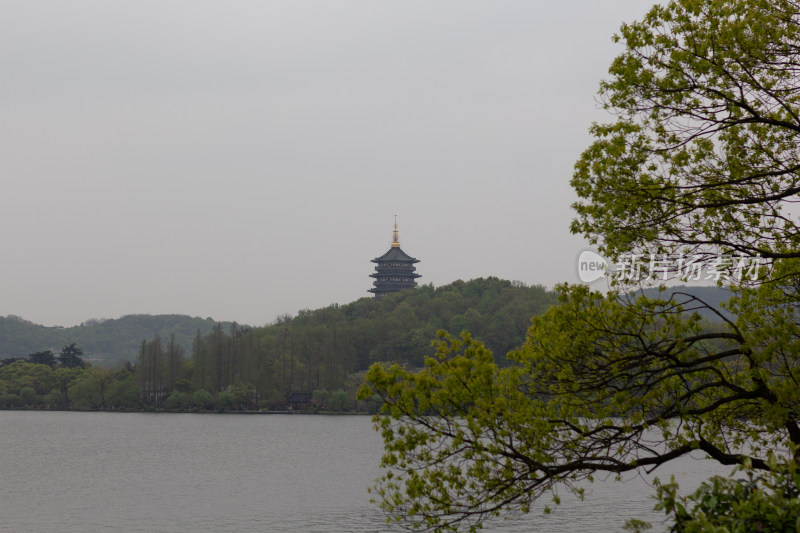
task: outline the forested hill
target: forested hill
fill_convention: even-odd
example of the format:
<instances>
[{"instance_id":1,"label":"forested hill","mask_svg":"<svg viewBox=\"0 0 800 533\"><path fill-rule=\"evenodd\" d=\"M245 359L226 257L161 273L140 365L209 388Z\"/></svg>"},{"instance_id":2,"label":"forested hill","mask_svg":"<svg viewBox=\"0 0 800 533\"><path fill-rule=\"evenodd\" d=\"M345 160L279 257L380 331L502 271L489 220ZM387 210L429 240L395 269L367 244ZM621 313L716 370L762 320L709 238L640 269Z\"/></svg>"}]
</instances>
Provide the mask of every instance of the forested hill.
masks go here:
<instances>
[{"instance_id":1,"label":"forested hill","mask_svg":"<svg viewBox=\"0 0 800 533\"><path fill-rule=\"evenodd\" d=\"M555 293L541 287L489 277L464 282L460 280L437 288L427 284L413 290L390 294L379 300L366 297L345 305L333 305L316 310L302 310L295 318L285 314L273 324L254 330L274 351L283 350L274 344L282 342L288 329L297 352L325 350L335 331L337 346L347 345L351 361L350 369L364 369L370 362L392 360L418 364L429 351L430 343L440 328L455 334L467 329L496 354L498 362L502 364L505 354L521 345L532 316L542 312L556 301ZM25 357L29 354L50 349L56 352L63 346L74 343L84 350L87 359L105 365L138 360L142 340L152 340L156 335L166 342L174 333L176 342L191 357L197 331L204 337L211 334L217 324L214 320L182 315L127 315L118 319L90 320L73 327L48 327L36 324L10 314L0 318L0 360L12 357ZM680 287L716 304L728 297L727 291L713 287ZM232 323L221 323L220 330L230 333ZM250 329L239 325L238 330Z\"/></svg>"},{"instance_id":2,"label":"forested hill","mask_svg":"<svg viewBox=\"0 0 800 533\"><path fill-rule=\"evenodd\" d=\"M366 297L345 305L331 305L322 309L301 311L294 317L284 316L271 325L258 328L242 328L235 325L226 330L220 327L197 339L185 355L191 359L191 366L183 365L184 354L154 340L145 344L136 371L146 377L147 393L156 397L173 389L177 383L189 382L188 390L205 390L215 394L230 388L250 391L267 399L267 405L282 405L292 392L355 390L358 386L349 379L375 362L393 362L419 368L433 351L431 344L440 329L457 335L466 329L495 353L497 364L506 364L505 354L523 344L532 316L543 312L557 301L556 294L543 288L491 277L457 282L435 288L431 284L390 294L378 299Z\"/></svg>"},{"instance_id":3,"label":"forested hill","mask_svg":"<svg viewBox=\"0 0 800 533\"><path fill-rule=\"evenodd\" d=\"M557 301L555 293L540 286L528 286L520 282L489 277L476 279L466 282L460 280L435 288L431 285L424 285L416 289L391 293L380 299L363 298L346 305L334 305L314 311L303 311L286 323L267 326L260 333L267 338L280 339L283 331L289 329L297 342L305 345L305 351L312 351L335 330L355 363L355 369L363 370L376 361L400 361L421 365L425 356L431 354L431 341L435 339L437 331L442 329L456 335L466 329L494 352L499 362L503 361L506 353L522 345L533 315L541 313Z\"/></svg>"},{"instance_id":4,"label":"forested hill","mask_svg":"<svg viewBox=\"0 0 800 533\"><path fill-rule=\"evenodd\" d=\"M0 317L0 358L19 357L47 349L57 352L61 347L74 342L83 349L87 360L104 365L138 360L143 339L150 341L157 336L165 343L172 333L188 358L196 355L193 346L197 332L207 341L215 331L227 337L234 331L249 331L260 339L261 349L272 355L293 349L298 359L324 352L336 357L343 348L351 363L347 365L349 371L366 368L371 362L392 360L421 363L439 329L444 329L456 334L467 329L496 353L500 362L507 352L521 345L532 316L543 311L556 301L555 294L541 287L489 277L465 282L461 280L436 288L428 284L412 290L390 294L379 300L366 297L345 305L336 304L316 310L302 310L294 317L283 315L271 325L255 329L240 325L233 328L231 323L218 324L211 320L178 315L130 315L117 319L88 321L78 326L63 328L37 325L16 316Z\"/></svg>"},{"instance_id":5,"label":"forested hill","mask_svg":"<svg viewBox=\"0 0 800 533\"><path fill-rule=\"evenodd\" d=\"M74 404L100 408L112 405L140 408L144 397L148 404L207 409L210 404L227 410L235 404L283 409L294 392L317 392L322 402L328 393L346 397L352 406L360 381L358 375L375 362L398 363L419 368L433 351L431 344L440 329L457 336L466 329L493 352L499 366L509 364L505 354L522 346L533 316L542 313L558 301L555 291L491 277L455 282L438 288L428 285L387 295L380 299L365 297L345 305L334 304L321 309L300 311L296 316L282 315L272 324L260 328L177 315L132 315L114 320L93 320L72 328L48 328L14 317L0 318L0 368L19 376L39 365L22 362L10 363L7 359L52 350L56 352L73 343L83 350L84 358L93 365L75 391L56 390L48 401L44 397L52 392L51 384L26 393L36 405L70 406L80 387L92 388L91 376L113 378L131 394L106 405L102 391ZM97 366L117 366L128 360L136 365L111 375ZM7 379L4 387L14 395L22 395L23 383ZM711 299L705 288L699 289L704 299ZM219 399L223 392L237 401ZM2 405L19 405L13 398Z\"/></svg>"},{"instance_id":6,"label":"forested hill","mask_svg":"<svg viewBox=\"0 0 800 533\"><path fill-rule=\"evenodd\" d=\"M505 354L522 344L532 316L541 313L556 301L555 293L541 287L489 277L464 282L460 280L437 288L427 284L413 290L390 294L379 300L366 297L345 305L336 304L316 310L303 310L295 317L284 315L271 325L260 328L236 327L238 331L249 330L259 338L261 348L273 356L286 350L293 350L300 360L324 352L347 351L348 371L362 370L375 361L401 361L419 365L430 350L430 343L440 328L457 335L466 329L496 354L498 363L503 364ZM137 362L143 340L152 340L157 336L166 342L172 335L188 357L195 356L193 345L198 331L206 340L215 330L229 336L233 324L183 315L128 315L118 319L90 320L73 327L47 327L11 315L0 318L0 359L20 357L48 349L58 352L63 346L74 343L84 350L86 358L96 364L111 366L127 361ZM729 296L726 290L713 287L679 287L687 292L694 293L715 305Z\"/></svg>"},{"instance_id":7,"label":"forested hill","mask_svg":"<svg viewBox=\"0 0 800 533\"><path fill-rule=\"evenodd\" d=\"M173 333L178 344L189 347L198 330L203 334L212 330L216 322L209 318L205 319L183 315L128 315L117 319L89 320L80 325L72 327L48 327L35 324L16 316L11 315L0 318L0 359L15 357L25 357L29 354L49 349L58 352L62 347L75 342L84 352L89 361L98 361L102 364L111 364L127 361L137 361L142 339L149 339L156 335L168 339Z\"/></svg>"}]
</instances>

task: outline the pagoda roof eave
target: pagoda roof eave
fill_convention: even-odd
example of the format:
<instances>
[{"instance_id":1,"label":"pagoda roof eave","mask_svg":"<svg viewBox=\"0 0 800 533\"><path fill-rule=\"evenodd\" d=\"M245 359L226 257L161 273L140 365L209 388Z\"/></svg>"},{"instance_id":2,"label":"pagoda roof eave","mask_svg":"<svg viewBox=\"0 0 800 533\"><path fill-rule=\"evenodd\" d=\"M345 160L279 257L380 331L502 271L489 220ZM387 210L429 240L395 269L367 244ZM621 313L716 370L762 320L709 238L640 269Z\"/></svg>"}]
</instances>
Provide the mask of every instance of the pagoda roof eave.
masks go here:
<instances>
[{"instance_id":1,"label":"pagoda roof eave","mask_svg":"<svg viewBox=\"0 0 800 533\"><path fill-rule=\"evenodd\" d=\"M419 262L419 260L408 255L402 251L400 247L392 247L383 255L370 261L372 262L397 261L402 261L415 263Z\"/></svg>"}]
</instances>

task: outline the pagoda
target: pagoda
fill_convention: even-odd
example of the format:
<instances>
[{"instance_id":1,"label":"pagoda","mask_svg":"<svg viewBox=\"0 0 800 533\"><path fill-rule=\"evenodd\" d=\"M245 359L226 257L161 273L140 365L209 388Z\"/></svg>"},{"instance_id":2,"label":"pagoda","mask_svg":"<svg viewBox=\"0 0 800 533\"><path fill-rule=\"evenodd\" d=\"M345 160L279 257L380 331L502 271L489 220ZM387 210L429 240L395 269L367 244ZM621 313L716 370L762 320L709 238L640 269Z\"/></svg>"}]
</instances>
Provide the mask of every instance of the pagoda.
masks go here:
<instances>
[{"instance_id":1,"label":"pagoda","mask_svg":"<svg viewBox=\"0 0 800 533\"><path fill-rule=\"evenodd\" d=\"M375 278L374 285L368 292L374 293L376 299L381 297L388 293L417 287L416 278L422 277L416 273L414 263L419 263L418 259L411 257L401 250L398 237L397 215L395 221L391 248L383 255L370 261L376 263L375 272L369 276Z\"/></svg>"}]
</instances>

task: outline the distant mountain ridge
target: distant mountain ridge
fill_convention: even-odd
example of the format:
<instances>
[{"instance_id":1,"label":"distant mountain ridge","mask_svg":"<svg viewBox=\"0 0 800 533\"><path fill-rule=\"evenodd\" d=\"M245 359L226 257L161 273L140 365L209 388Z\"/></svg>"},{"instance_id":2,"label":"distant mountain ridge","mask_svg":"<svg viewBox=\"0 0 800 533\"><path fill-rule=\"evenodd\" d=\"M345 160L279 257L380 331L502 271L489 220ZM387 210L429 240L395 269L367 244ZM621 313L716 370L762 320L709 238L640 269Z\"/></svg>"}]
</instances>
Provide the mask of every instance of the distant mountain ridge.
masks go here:
<instances>
[{"instance_id":1,"label":"distant mountain ridge","mask_svg":"<svg viewBox=\"0 0 800 533\"><path fill-rule=\"evenodd\" d=\"M655 288L649 288L641 291L637 291L649 298L668 299L677 293L676 302L683 302L688 299L681 294L687 294L699 299L715 309L728 318L734 318L732 313L721 306L730 299L732 294L727 288L715 286L690 286L682 285L676 286L668 287L662 292ZM720 316L708 309L700 309L696 312L703 318L713 322L722 322ZM688 310L690 306L683 306Z\"/></svg>"},{"instance_id":2,"label":"distant mountain ridge","mask_svg":"<svg viewBox=\"0 0 800 533\"><path fill-rule=\"evenodd\" d=\"M202 336L211 331L217 322L210 318L191 317L186 315L155 315L134 314L115 319L92 319L74 327L49 327L36 324L14 315L0 317L0 359L12 357L25 357L29 354L49 349L57 352L64 346L74 342L83 349L87 360L97 362L102 365L110 365L136 360L143 339L151 340L155 335L167 339L174 334L177 343L189 351L199 329ZM228 322L222 324L227 327L232 323Z\"/></svg>"}]
</instances>

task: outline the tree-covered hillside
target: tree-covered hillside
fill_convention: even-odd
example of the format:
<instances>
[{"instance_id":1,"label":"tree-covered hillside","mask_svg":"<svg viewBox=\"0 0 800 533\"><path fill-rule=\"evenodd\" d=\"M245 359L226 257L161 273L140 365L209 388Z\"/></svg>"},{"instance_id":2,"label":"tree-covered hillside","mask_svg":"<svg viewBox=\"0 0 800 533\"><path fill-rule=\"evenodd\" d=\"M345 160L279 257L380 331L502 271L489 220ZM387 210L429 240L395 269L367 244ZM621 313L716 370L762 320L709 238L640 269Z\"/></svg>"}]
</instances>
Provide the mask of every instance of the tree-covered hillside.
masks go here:
<instances>
[{"instance_id":1,"label":"tree-covered hillside","mask_svg":"<svg viewBox=\"0 0 800 533\"><path fill-rule=\"evenodd\" d=\"M272 405L279 405L293 393L302 391L352 389L347 379L354 373L365 370L374 362L397 362L413 367L422 365L425 357L431 354L431 344L440 329L456 332L468 330L498 353L498 362L503 363L507 352L521 346L532 316L544 311L555 302L555 294L543 288L491 277L453 283L437 288L430 285L390 294L380 299L363 298L347 305L336 304L317 310L303 310L295 317L284 316L271 325L259 328L243 327L233 324L228 328L218 326L205 336L197 336L190 350L182 350L165 337L154 338L142 344L137 366L141 386L147 396L156 399L168 394L178 385L193 390L202 389L215 394L235 387L268 401Z\"/></svg>"},{"instance_id":2,"label":"tree-covered hillside","mask_svg":"<svg viewBox=\"0 0 800 533\"><path fill-rule=\"evenodd\" d=\"M293 393L316 393L316 406L353 408L356 389L361 385L359 375L375 362L397 362L408 368L420 367L433 352L432 343L440 329L457 335L466 330L492 350L499 366L509 365L506 354L521 347L533 316L543 313L557 301L554 291L491 277L451 283L437 288L430 285L390 294L380 299L366 297L345 305L334 304L321 309L300 311L296 317L281 314L273 324L257 328L177 315L131 315L115 320L93 320L72 328L46 328L13 316L0 319L0 392L9 396L0 406L46 405L63 408L212 408L227 409L246 407L286 408ZM53 360L70 345L79 347L91 368L65 369ZM727 296L721 289L683 287L686 291L715 302ZM113 374L97 367L118 366L127 361L134 363ZM58 391L52 393L52 379L62 378ZM30 363L52 362L46 370ZM28 358L12 366L10 357Z\"/></svg>"},{"instance_id":3,"label":"tree-covered hillside","mask_svg":"<svg viewBox=\"0 0 800 533\"><path fill-rule=\"evenodd\" d=\"M528 286L520 282L514 282L491 277L475 279L465 282L460 280L437 288L427 284L414 290L392 293L380 299L363 298L345 306L336 305L313 311L302 311L287 324L276 324L263 328L263 334L274 335L289 327L300 336L310 339L320 334L320 328L340 328L350 344L358 370L364 370L374 361L401 361L416 366L422 365L425 356L431 353L430 346L438 330L443 329L455 333L467 330L488 345L502 361L506 353L522 344L532 316L543 311L555 302L555 294L540 286Z\"/></svg>"},{"instance_id":4,"label":"tree-covered hillside","mask_svg":"<svg viewBox=\"0 0 800 533\"><path fill-rule=\"evenodd\" d=\"M73 327L47 327L38 325L13 315L0 318L0 359L15 358L23 358L32 353L48 349L58 351L62 346L75 343L83 348L87 359L101 365L113 365L128 361L135 361L138 356L141 340L157 335L167 338L174 333L177 343L189 347L198 330L204 334L211 330L217 322L209 318L204 319L182 315L129 315L116 319L93 319Z\"/></svg>"},{"instance_id":5,"label":"tree-covered hillside","mask_svg":"<svg viewBox=\"0 0 800 533\"><path fill-rule=\"evenodd\" d=\"M299 392L306 402L313 391L315 407L338 410L354 408L355 391L361 384L358 374L375 362L397 362L409 367L422 366L425 357L432 354L431 344L440 329L458 333L467 329L498 353L497 361L504 365L506 353L521 346L532 317L555 304L555 294L543 288L494 278L482 278L465 282L460 280L438 288L429 285L388 295L380 299L364 298L346 305L333 305L317 310L303 310L295 317L281 315L273 324L258 328L173 316L131 316L111 321L91 321L75 328L44 328L14 317L3 319L0 335L7 344L16 346L10 356L27 357L27 361L3 361L0 356L0 407L35 407L93 409L230 409L257 408L282 409L297 403L293 398ZM93 366L62 367L51 353L41 353L77 342L90 364L93 355L106 353L135 362L115 372Z\"/></svg>"},{"instance_id":6,"label":"tree-covered hillside","mask_svg":"<svg viewBox=\"0 0 800 533\"><path fill-rule=\"evenodd\" d=\"M460 280L435 289L429 284L415 290L391 294L380 300L366 297L346 305L332 305L322 309L301 311L295 318L284 314L271 325L254 329L259 335L276 343L284 332L290 332L295 338L287 337L287 342L295 341L295 350L312 351L330 341L321 341L324 331L336 332L338 343L346 342L354 350L355 368L364 369L373 361L394 360L419 365L438 329L457 334L466 329L488 346L502 364L506 353L522 344L531 317L555 302L553 294L538 286L528 287L523 284L490 277L465 282ZM118 319L92 319L73 327L45 327L12 315L0 318L0 359L19 358L47 349L57 352L62 346L74 343L83 348L87 360L103 366L114 366L128 361L136 362L140 355L142 339L151 340L156 336L167 341L174 334L175 342L190 357L198 330L202 336L212 333L217 324L214 320L182 315L138 315L126 315ZM680 287L671 289L689 292L716 307L730 296L726 290L716 287ZM225 335L230 334L232 322L218 324ZM238 332L250 330L248 326L237 325Z\"/></svg>"}]
</instances>

